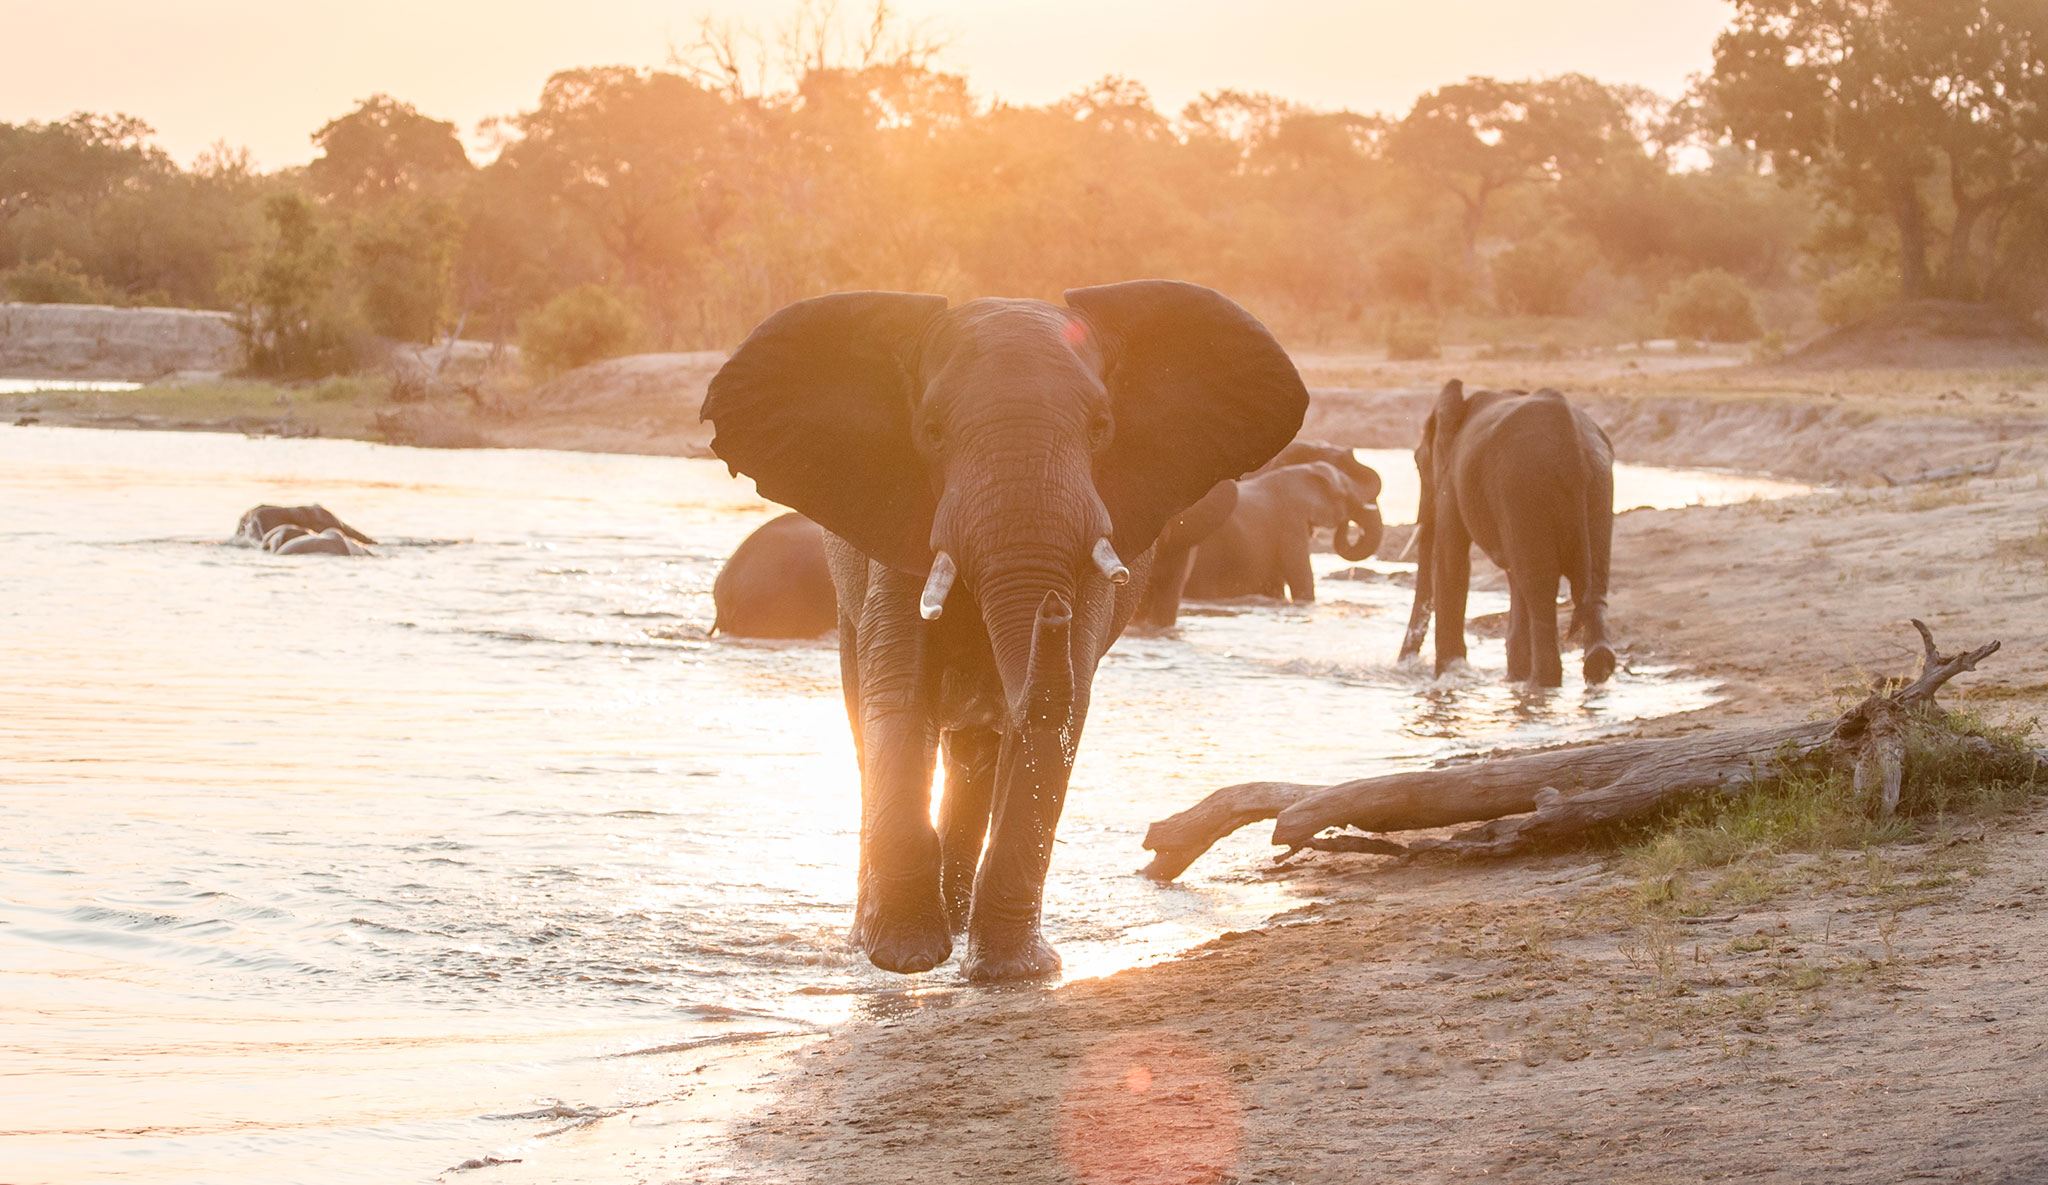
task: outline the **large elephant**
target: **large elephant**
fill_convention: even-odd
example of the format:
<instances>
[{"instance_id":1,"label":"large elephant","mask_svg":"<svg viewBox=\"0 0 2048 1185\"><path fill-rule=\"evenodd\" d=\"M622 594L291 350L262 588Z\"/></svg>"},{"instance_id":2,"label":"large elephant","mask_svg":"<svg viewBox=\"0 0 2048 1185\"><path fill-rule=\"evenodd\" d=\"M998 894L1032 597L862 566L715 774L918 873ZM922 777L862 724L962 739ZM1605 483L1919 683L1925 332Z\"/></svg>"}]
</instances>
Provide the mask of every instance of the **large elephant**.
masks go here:
<instances>
[{"instance_id":1,"label":"large elephant","mask_svg":"<svg viewBox=\"0 0 2048 1185\"><path fill-rule=\"evenodd\" d=\"M1155 545L1151 572L1142 592L1134 623L1151 629L1165 629L1176 624L1183 593L1194 559L1195 549L1228 520L1238 505L1239 493L1235 480L1219 481L1206 495L1168 524Z\"/></svg>"},{"instance_id":2,"label":"large elephant","mask_svg":"<svg viewBox=\"0 0 2048 1185\"><path fill-rule=\"evenodd\" d=\"M741 637L784 639L813 638L833 630L838 618L835 591L825 552L824 530L800 513L786 513L757 529L738 546L717 575L712 592L717 613L712 632Z\"/></svg>"},{"instance_id":3,"label":"large elephant","mask_svg":"<svg viewBox=\"0 0 2048 1185\"><path fill-rule=\"evenodd\" d=\"M1569 580L1574 604L1570 632L1584 645L1583 674L1589 684L1610 678L1616 661L1605 627L1613 515L1613 447L1602 429L1555 390L1464 393L1461 381L1447 383L1427 420L1415 457L1421 484L1415 598L1400 657L1404 661L1419 653L1432 611L1436 619L1435 669L1438 674L1467 654L1464 632L1472 544L1507 572L1510 594L1507 657L1509 679L1554 688L1563 682L1556 599L1560 579Z\"/></svg>"},{"instance_id":4,"label":"large elephant","mask_svg":"<svg viewBox=\"0 0 2048 1185\"><path fill-rule=\"evenodd\" d=\"M1335 551L1354 563L1370 558L1379 546L1382 526L1376 502L1368 500L1360 486L1329 461L1316 461L1258 473L1239 482L1238 505L1227 521L1199 546L1185 585L1185 595L1197 598L1264 596L1310 602L1316 598L1311 560L1314 528L1327 527L1335 531ZM1372 496L1377 497L1379 476L1367 468L1372 477Z\"/></svg>"},{"instance_id":5,"label":"large elephant","mask_svg":"<svg viewBox=\"0 0 2048 1185\"><path fill-rule=\"evenodd\" d=\"M246 512L239 521L234 541L261 547L266 537L279 525L293 525L315 534L334 529L350 539L362 544L375 544L375 540L345 523L323 506L316 504L291 507L258 505Z\"/></svg>"},{"instance_id":6,"label":"large elephant","mask_svg":"<svg viewBox=\"0 0 2048 1185\"><path fill-rule=\"evenodd\" d=\"M1308 402L1305 387L1286 354L1262 325L1234 302L1206 288L1164 280L1069 290L1064 307L1039 300L978 299L951 309L940 295L843 293L792 304L759 326L711 381L702 414L715 426L713 451L770 497L821 524L838 596L842 679L862 776L861 860L853 938L877 966L907 973L944 962L965 923L964 975L975 982L1048 975L1061 964L1041 932L1043 884L1098 661L1133 615L1160 532L1218 482L1253 470L1294 437ZM941 744L948 772L938 828L931 821L929 787Z\"/></svg>"}]
</instances>

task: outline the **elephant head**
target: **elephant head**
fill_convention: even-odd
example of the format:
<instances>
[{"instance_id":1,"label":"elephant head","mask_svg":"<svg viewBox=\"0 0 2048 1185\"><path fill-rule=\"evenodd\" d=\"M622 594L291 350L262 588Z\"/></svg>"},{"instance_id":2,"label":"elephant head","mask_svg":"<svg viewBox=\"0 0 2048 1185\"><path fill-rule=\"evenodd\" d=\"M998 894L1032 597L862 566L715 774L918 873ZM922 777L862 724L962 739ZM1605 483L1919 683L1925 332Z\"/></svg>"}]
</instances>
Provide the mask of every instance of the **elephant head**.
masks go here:
<instances>
[{"instance_id":1,"label":"elephant head","mask_svg":"<svg viewBox=\"0 0 2048 1185\"><path fill-rule=\"evenodd\" d=\"M1377 504L1384 484L1377 471L1359 461L1352 449L1320 440L1304 439L1292 442L1263 467L1265 471L1314 462L1326 462L1339 470L1351 483L1351 504L1344 519L1334 525L1334 550L1347 561L1355 563L1369 559L1376 553L1383 536L1384 524ZM1350 533L1354 523L1357 529L1355 536Z\"/></svg>"},{"instance_id":2,"label":"elephant head","mask_svg":"<svg viewBox=\"0 0 2048 1185\"><path fill-rule=\"evenodd\" d=\"M1283 349L1249 313L1211 289L1169 281L1141 281L1068 291L1064 308L1043 301L982 299L949 309L941 296L875 292L845 293L800 302L773 315L748 338L711 383L702 414L715 426L714 452L768 497L797 509L877 562L926 579L925 616L940 615L957 580L980 608L1015 724L1040 697L1029 685L1033 669L1053 679L1068 664L1033 659L1039 629L1060 628L1082 596L1104 597L1172 521L1220 481L1256 468L1291 438L1306 408L1307 392Z\"/></svg>"}]
</instances>

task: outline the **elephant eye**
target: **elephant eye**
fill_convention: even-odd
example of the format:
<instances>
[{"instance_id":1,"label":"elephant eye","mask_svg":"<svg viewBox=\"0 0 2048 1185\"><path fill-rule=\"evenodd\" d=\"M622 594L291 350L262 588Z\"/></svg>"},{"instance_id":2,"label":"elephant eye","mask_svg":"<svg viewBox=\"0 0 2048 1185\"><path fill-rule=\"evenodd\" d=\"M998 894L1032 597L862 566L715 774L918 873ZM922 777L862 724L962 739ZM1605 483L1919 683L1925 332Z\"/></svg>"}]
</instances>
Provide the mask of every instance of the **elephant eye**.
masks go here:
<instances>
[{"instance_id":1,"label":"elephant eye","mask_svg":"<svg viewBox=\"0 0 2048 1185\"><path fill-rule=\"evenodd\" d=\"M1113 422L1107 414L1098 413L1091 419L1089 427L1089 439L1091 447L1099 449L1108 444L1113 432Z\"/></svg>"},{"instance_id":2,"label":"elephant eye","mask_svg":"<svg viewBox=\"0 0 2048 1185\"><path fill-rule=\"evenodd\" d=\"M943 443L944 432L940 423L935 419L927 419L922 423L920 434L923 441L929 448L936 449Z\"/></svg>"}]
</instances>

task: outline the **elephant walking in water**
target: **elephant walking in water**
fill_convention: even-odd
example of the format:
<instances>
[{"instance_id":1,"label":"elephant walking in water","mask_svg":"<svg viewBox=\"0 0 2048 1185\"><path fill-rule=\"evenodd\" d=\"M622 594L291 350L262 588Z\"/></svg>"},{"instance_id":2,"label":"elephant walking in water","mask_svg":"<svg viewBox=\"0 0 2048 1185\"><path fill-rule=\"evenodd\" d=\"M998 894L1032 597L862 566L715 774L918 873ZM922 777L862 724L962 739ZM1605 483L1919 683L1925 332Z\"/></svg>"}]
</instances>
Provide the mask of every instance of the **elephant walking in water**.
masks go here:
<instances>
[{"instance_id":1,"label":"elephant walking in water","mask_svg":"<svg viewBox=\"0 0 2048 1185\"><path fill-rule=\"evenodd\" d=\"M1376 500L1380 482L1376 472L1359 465L1371 477L1368 489L1329 462L1320 460L1261 472L1238 482L1238 504L1228 519L1200 545L1186 582L1185 595L1200 598L1263 596L1309 602L1316 598L1311 560L1314 528L1325 527L1335 531L1335 550L1348 561L1359 562L1372 557L1379 545L1383 527Z\"/></svg>"},{"instance_id":2,"label":"elephant walking in water","mask_svg":"<svg viewBox=\"0 0 2048 1185\"><path fill-rule=\"evenodd\" d=\"M1045 976L1061 964L1040 930L1044 882L1099 659L1132 618L1160 533L1218 483L1256 469L1295 436L1308 395L1285 351L1248 312L1210 289L1163 280L1069 290L1064 306L1037 300L978 299L951 309L943 296L867 292L832 295L790 305L759 326L711 381L702 414L715 428L713 451L770 497L821 525L838 600L842 683L862 771L861 859L853 937L877 966L906 973L930 969L950 956L955 932L966 930L965 976L974 982ZM931 780L941 748L948 768L939 826L931 822Z\"/></svg>"},{"instance_id":3,"label":"elephant walking in water","mask_svg":"<svg viewBox=\"0 0 2048 1185\"><path fill-rule=\"evenodd\" d=\"M712 592L717 612L712 632L738 637L781 639L815 638L831 631L839 620L835 592L826 557L824 530L803 515L788 512L759 527L738 546L717 575Z\"/></svg>"},{"instance_id":4,"label":"elephant walking in water","mask_svg":"<svg viewBox=\"0 0 2048 1185\"><path fill-rule=\"evenodd\" d=\"M1438 674L1467 654L1464 632L1472 544L1506 571L1509 581L1508 678L1551 688L1563 682L1556 595L1561 578L1570 582L1574 609L1569 632L1584 644L1583 675L1589 684L1610 678L1616 661L1605 629L1613 514L1613 447L1599 426L1555 390L1465 393L1461 381L1447 383L1426 423L1415 457L1422 486L1415 599L1400 656L1403 661L1419 653L1432 611L1436 619L1435 669Z\"/></svg>"}]
</instances>

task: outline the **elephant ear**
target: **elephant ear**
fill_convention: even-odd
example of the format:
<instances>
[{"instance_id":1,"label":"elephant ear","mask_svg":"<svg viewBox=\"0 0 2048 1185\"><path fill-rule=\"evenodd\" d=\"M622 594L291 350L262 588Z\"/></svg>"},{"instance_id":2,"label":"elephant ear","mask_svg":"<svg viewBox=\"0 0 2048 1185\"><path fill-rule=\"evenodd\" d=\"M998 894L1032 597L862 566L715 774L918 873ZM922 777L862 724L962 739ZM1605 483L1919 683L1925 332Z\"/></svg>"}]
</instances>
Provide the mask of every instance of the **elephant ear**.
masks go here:
<instances>
[{"instance_id":1,"label":"elephant ear","mask_svg":"<svg viewBox=\"0 0 2048 1185\"><path fill-rule=\"evenodd\" d=\"M1113 522L1112 542L1121 555L1134 556L1150 547L1170 520L1199 500L1220 480L1239 477L1258 468L1294 439L1309 401L1302 380L1283 349L1262 324L1231 300L1207 288L1181 282L1151 280L1069 290L1064 299L1092 328L1103 351L1115 435L1096 465L1096 485Z\"/></svg>"},{"instance_id":2,"label":"elephant ear","mask_svg":"<svg viewBox=\"0 0 2048 1185\"><path fill-rule=\"evenodd\" d=\"M945 296L853 291L806 300L784 308L760 324L711 380L700 417L714 425L713 452L735 472L752 478L762 496L794 508L876 560L917 576L929 571L929 535L936 502L911 432L919 343L924 332L947 305Z\"/></svg>"}]
</instances>

